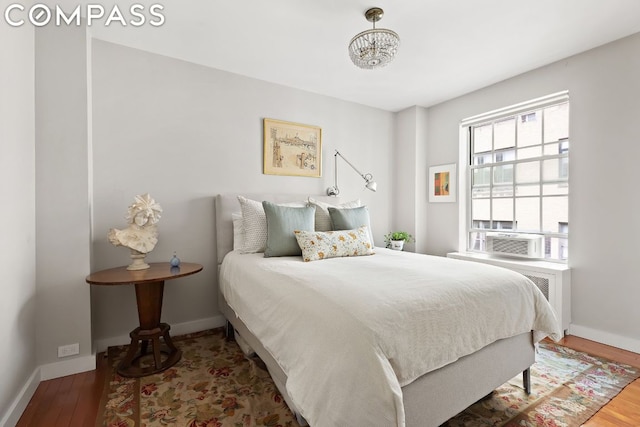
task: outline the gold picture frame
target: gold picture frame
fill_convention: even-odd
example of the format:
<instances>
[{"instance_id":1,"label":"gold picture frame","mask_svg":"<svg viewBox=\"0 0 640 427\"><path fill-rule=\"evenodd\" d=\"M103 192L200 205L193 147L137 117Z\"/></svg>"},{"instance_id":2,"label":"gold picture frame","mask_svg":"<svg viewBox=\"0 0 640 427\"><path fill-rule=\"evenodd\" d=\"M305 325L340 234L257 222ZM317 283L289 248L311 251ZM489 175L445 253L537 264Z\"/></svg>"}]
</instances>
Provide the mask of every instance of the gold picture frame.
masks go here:
<instances>
[{"instance_id":1,"label":"gold picture frame","mask_svg":"<svg viewBox=\"0 0 640 427\"><path fill-rule=\"evenodd\" d=\"M322 132L320 127L316 126L264 118L264 134L263 173L271 175L301 176L310 177L321 177L322 145Z\"/></svg>"}]
</instances>

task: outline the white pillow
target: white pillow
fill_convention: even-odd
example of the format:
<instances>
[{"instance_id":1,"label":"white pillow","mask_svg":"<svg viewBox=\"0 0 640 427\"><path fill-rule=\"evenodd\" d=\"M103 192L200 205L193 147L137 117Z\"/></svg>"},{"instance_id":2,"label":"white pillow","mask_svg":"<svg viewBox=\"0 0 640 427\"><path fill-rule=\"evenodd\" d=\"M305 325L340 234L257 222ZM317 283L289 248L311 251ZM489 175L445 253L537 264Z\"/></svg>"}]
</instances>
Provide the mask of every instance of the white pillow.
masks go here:
<instances>
[{"instance_id":1,"label":"white pillow","mask_svg":"<svg viewBox=\"0 0 640 427\"><path fill-rule=\"evenodd\" d=\"M249 199L239 195L238 199L241 208L242 222L240 244L238 251L243 254L265 252L267 241L267 223L265 211L261 202ZM280 206L301 207L306 207L306 202L292 202L288 203L277 204Z\"/></svg>"},{"instance_id":2,"label":"white pillow","mask_svg":"<svg viewBox=\"0 0 640 427\"><path fill-rule=\"evenodd\" d=\"M370 255L374 254L373 248L369 240L369 232L366 225L353 230L346 230L322 232L315 231L311 232L298 230L294 231L295 236L299 246L302 251L302 257L305 262L320 260L337 257L344 257Z\"/></svg>"},{"instance_id":3,"label":"white pillow","mask_svg":"<svg viewBox=\"0 0 640 427\"><path fill-rule=\"evenodd\" d=\"M243 245L243 239L242 218L242 214L233 212L232 214L233 230L233 250L239 250Z\"/></svg>"},{"instance_id":4,"label":"white pillow","mask_svg":"<svg viewBox=\"0 0 640 427\"><path fill-rule=\"evenodd\" d=\"M328 208L330 207L339 208L355 208L361 206L361 201L358 199L340 204L335 205L319 201L309 197L308 200L309 205L313 205L316 207L315 214L315 231L329 231L333 230L330 214Z\"/></svg>"},{"instance_id":5,"label":"white pillow","mask_svg":"<svg viewBox=\"0 0 640 427\"><path fill-rule=\"evenodd\" d=\"M261 202L248 199L242 196L238 196L238 200L240 204L242 217L241 238L241 244L238 249L240 253L249 253L264 252L266 246L267 232L266 216Z\"/></svg>"}]
</instances>

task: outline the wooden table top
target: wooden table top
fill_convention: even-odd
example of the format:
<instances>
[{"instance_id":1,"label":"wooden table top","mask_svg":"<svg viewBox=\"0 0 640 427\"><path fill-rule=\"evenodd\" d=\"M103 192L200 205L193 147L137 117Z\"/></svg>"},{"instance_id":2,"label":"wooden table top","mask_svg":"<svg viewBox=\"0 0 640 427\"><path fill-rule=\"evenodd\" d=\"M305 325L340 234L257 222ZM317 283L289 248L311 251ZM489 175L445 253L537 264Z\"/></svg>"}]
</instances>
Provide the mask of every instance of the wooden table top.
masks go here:
<instances>
[{"instance_id":1,"label":"wooden table top","mask_svg":"<svg viewBox=\"0 0 640 427\"><path fill-rule=\"evenodd\" d=\"M202 265L194 263L180 263L179 267L172 267L168 261L161 263L149 263L150 268L142 270L129 270L124 266L99 271L91 274L86 277L86 282L90 284L101 285L112 285L133 284L149 282L156 282L173 279L186 276L197 273L203 269Z\"/></svg>"}]
</instances>

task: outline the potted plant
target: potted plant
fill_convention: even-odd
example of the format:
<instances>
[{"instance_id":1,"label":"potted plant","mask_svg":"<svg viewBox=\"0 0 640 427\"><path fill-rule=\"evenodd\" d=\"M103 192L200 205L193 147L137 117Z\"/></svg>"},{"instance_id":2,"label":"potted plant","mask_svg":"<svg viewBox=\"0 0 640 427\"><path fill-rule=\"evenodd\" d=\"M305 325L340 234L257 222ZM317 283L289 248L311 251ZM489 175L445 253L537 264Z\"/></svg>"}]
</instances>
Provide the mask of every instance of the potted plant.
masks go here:
<instances>
[{"instance_id":1,"label":"potted plant","mask_svg":"<svg viewBox=\"0 0 640 427\"><path fill-rule=\"evenodd\" d=\"M403 250L404 243L410 243L415 241L412 235L407 232L403 231L398 231L394 232L390 232L384 236L386 247L395 250Z\"/></svg>"}]
</instances>

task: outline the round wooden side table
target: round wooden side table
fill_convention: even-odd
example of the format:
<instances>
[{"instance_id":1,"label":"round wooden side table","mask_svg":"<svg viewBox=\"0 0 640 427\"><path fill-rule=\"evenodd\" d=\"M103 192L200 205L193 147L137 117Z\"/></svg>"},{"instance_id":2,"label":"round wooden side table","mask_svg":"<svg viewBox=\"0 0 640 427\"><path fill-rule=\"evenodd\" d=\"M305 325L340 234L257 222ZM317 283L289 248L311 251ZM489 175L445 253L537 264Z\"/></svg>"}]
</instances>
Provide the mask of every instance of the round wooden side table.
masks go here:
<instances>
[{"instance_id":1,"label":"round wooden side table","mask_svg":"<svg viewBox=\"0 0 640 427\"><path fill-rule=\"evenodd\" d=\"M165 281L194 274L202 270L203 266L199 264L189 263L182 263L177 267L172 267L169 263L150 263L150 268L143 270L127 270L126 266L99 271L86 276L87 283L94 285L115 285L134 284L135 288L139 322L140 326L136 328L130 333L131 341L126 355L117 368L119 374L126 377L140 377L156 373L167 369L179 361L181 357L181 352L173 343L169 334L170 326L166 323L160 323L161 315L164 285ZM140 358L147 355L148 343L151 343L153 363L146 366L140 365ZM160 340L162 336L164 346Z\"/></svg>"}]
</instances>

